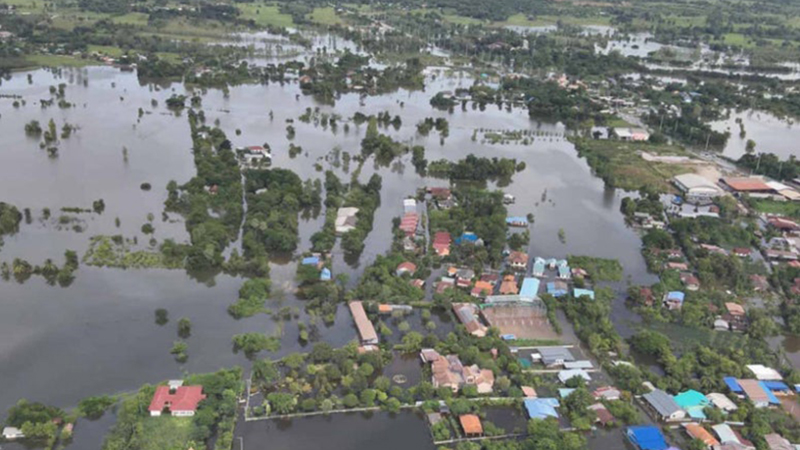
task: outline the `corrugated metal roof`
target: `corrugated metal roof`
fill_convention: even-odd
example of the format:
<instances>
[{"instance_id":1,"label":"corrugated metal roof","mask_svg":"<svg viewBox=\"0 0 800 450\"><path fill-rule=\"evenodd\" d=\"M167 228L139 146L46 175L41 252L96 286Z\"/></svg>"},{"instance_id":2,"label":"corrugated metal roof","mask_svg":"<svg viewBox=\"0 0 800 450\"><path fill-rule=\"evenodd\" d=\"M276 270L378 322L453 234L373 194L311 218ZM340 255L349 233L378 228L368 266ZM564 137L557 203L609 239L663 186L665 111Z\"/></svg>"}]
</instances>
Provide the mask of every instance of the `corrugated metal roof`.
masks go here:
<instances>
[{"instance_id":1,"label":"corrugated metal roof","mask_svg":"<svg viewBox=\"0 0 800 450\"><path fill-rule=\"evenodd\" d=\"M662 416L670 416L676 412L681 411L679 406L671 396L662 390L657 389L649 393L644 394L643 398Z\"/></svg>"}]
</instances>

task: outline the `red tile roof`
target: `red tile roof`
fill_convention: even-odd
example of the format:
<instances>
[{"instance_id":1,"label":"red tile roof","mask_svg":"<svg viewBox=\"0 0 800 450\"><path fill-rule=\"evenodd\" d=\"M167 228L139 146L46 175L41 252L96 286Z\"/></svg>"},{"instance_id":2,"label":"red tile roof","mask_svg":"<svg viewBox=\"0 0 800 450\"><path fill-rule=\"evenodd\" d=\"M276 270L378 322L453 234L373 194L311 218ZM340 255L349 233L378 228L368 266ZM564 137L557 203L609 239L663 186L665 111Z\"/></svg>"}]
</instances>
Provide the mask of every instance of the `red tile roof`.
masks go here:
<instances>
[{"instance_id":1,"label":"red tile roof","mask_svg":"<svg viewBox=\"0 0 800 450\"><path fill-rule=\"evenodd\" d=\"M478 435L483 433L482 425L478 416L471 414L468 414L459 416L459 420L463 429L465 434L470 435Z\"/></svg>"},{"instance_id":2,"label":"red tile roof","mask_svg":"<svg viewBox=\"0 0 800 450\"><path fill-rule=\"evenodd\" d=\"M167 386L158 386L152 401L148 409L150 411L161 411L167 406L171 412L182 411L197 411L198 403L207 397L202 392L202 386L181 386L176 389L174 393L170 393L170 388Z\"/></svg>"},{"instance_id":3,"label":"red tile roof","mask_svg":"<svg viewBox=\"0 0 800 450\"><path fill-rule=\"evenodd\" d=\"M773 189L762 180L757 178L724 178L723 181L728 186L737 191L749 192L764 191L770 191Z\"/></svg>"}]
</instances>

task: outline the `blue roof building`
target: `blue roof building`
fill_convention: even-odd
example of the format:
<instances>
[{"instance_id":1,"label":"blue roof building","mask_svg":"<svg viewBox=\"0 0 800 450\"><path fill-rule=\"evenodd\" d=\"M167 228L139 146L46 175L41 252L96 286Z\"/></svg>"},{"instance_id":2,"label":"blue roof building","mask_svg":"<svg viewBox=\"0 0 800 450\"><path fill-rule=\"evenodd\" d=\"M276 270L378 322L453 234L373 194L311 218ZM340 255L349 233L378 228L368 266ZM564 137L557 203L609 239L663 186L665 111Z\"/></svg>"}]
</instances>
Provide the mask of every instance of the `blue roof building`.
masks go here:
<instances>
[{"instance_id":1,"label":"blue roof building","mask_svg":"<svg viewBox=\"0 0 800 450\"><path fill-rule=\"evenodd\" d=\"M703 409L710 404L710 401L701 393L695 390L688 390L673 397L676 403L690 415L693 419L707 419Z\"/></svg>"},{"instance_id":2,"label":"blue roof building","mask_svg":"<svg viewBox=\"0 0 800 450\"><path fill-rule=\"evenodd\" d=\"M546 419L550 417L557 418L559 417L558 413L555 408L559 406L559 401L554 398L537 398L533 399L528 399L524 400L524 405L530 419Z\"/></svg>"},{"instance_id":3,"label":"blue roof building","mask_svg":"<svg viewBox=\"0 0 800 450\"><path fill-rule=\"evenodd\" d=\"M783 393L789 392L790 389L788 385L781 381L762 381L762 385L772 392L785 392Z\"/></svg>"},{"instance_id":4,"label":"blue roof building","mask_svg":"<svg viewBox=\"0 0 800 450\"><path fill-rule=\"evenodd\" d=\"M739 384L735 377L724 377L723 380L727 386L731 391L732 392L738 394L743 394L744 392L742 388Z\"/></svg>"},{"instance_id":5,"label":"blue roof building","mask_svg":"<svg viewBox=\"0 0 800 450\"><path fill-rule=\"evenodd\" d=\"M460 237L456 238L454 242L457 244L468 243L474 244L478 241L478 237L475 233L469 232L464 232Z\"/></svg>"},{"instance_id":6,"label":"blue roof building","mask_svg":"<svg viewBox=\"0 0 800 450\"><path fill-rule=\"evenodd\" d=\"M670 301L676 301L682 304L685 298L685 294L683 292L679 291L670 291L667 295L667 300Z\"/></svg>"},{"instance_id":7,"label":"blue roof building","mask_svg":"<svg viewBox=\"0 0 800 450\"><path fill-rule=\"evenodd\" d=\"M666 450L668 447L663 435L657 427L653 426L632 426L627 428L627 437L635 446L641 450Z\"/></svg>"},{"instance_id":8,"label":"blue roof building","mask_svg":"<svg viewBox=\"0 0 800 450\"><path fill-rule=\"evenodd\" d=\"M557 266L558 272L558 277L562 279L569 279L571 275L571 271L569 266L566 264L561 264Z\"/></svg>"},{"instance_id":9,"label":"blue roof building","mask_svg":"<svg viewBox=\"0 0 800 450\"><path fill-rule=\"evenodd\" d=\"M540 286L540 280L536 278L526 277L523 281L519 294L520 297L531 298L537 297Z\"/></svg>"},{"instance_id":10,"label":"blue roof building","mask_svg":"<svg viewBox=\"0 0 800 450\"><path fill-rule=\"evenodd\" d=\"M560 281L559 283L553 282L548 282L546 286L547 293L555 297L559 297L566 296L568 293L567 288Z\"/></svg>"},{"instance_id":11,"label":"blue roof building","mask_svg":"<svg viewBox=\"0 0 800 450\"><path fill-rule=\"evenodd\" d=\"M507 217L506 220L507 225L524 226L528 224L527 218L526 217L516 216L510 216L512 217Z\"/></svg>"},{"instance_id":12,"label":"blue roof building","mask_svg":"<svg viewBox=\"0 0 800 450\"><path fill-rule=\"evenodd\" d=\"M770 390L764 381L760 381L759 384L769 399L769 403L773 405L780 405L781 403L779 399L775 396L772 390Z\"/></svg>"},{"instance_id":13,"label":"blue roof building","mask_svg":"<svg viewBox=\"0 0 800 450\"><path fill-rule=\"evenodd\" d=\"M546 269L546 264L545 260L539 257L536 257L534 263L532 273L533 271L533 275L539 277L544 275L545 267Z\"/></svg>"},{"instance_id":14,"label":"blue roof building","mask_svg":"<svg viewBox=\"0 0 800 450\"><path fill-rule=\"evenodd\" d=\"M575 388L560 388L559 390L558 388L559 396L561 399L566 398L576 390Z\"/></svg>"},{"instance_id":15,"label":"blue roof building","mask_svg":"<svg viewBox=\"0 0 800 450\"><path fill-rule=\"evenodd\" d=\"M575 288L573 291L573 295L576 299L577 298L584 296L588 297L593 300L595 299L594 291L592 290L587 289Z\"/></svg>"},{"instance_id":16,"label":"blue roof building","mask_svg":"<svg viewBox=\"0 0 800 450\"><path fill-rule=\"evenodd\" d=\"M319 257L317 256L313 256L309 257L306 257L302 259L302 265L318 265L320 261Z\"/></svg>"},{"instance_id":17,"label":"blue roof building","mask_svg":"<svg viewBox=\"0 0 800 450\"><path fill-rule=\"evenodd\" d=\"M331 271L327 268L323 268L320 274L320 280L325 281L330 281L332 277Z\"/></svg>"}]
</instances>

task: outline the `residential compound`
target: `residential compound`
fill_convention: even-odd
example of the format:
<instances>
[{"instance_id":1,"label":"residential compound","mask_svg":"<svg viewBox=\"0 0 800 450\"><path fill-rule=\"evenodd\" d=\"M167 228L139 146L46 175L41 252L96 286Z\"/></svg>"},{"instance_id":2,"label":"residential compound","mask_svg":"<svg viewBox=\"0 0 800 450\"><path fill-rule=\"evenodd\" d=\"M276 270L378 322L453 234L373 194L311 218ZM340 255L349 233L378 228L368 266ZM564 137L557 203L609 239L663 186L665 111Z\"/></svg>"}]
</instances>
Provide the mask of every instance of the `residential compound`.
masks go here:
<instances>
[{"instance_id":1,"label":"residential compound","mask_svg":"<svg viewBox=\"0 0 800 450\"><path fill-rule=\"evenodd\" d=\"M488 369L481 369L476 365L467 366L463 365L457 355L451 355L443 356L432 349L423 349L419 355L424 363L429 363L432 374L431 381L434 388L447 387L457 392L465 386L474 386L479 394L487 394L492 392L494 381L494 375L492 371Z\"/></svg>"}]
</instances>

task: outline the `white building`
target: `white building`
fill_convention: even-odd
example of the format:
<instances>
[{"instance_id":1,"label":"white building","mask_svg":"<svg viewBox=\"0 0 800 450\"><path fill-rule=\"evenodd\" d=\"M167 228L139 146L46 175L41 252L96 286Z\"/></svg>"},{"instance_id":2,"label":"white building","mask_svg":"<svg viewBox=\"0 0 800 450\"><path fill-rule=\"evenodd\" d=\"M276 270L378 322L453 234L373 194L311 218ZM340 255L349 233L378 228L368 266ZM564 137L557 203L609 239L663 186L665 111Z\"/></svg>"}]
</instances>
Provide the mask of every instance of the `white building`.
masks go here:
<instances>
[{"instance_id":1,"label":"white building","mask_svg":"<svg viewBox=\"0 0 800 450\"><path fill-rule=\"evenodd\" d=\"M699 204L706 204L711 203L713 199L723 194L723 191L715 184L702 176L692 173L678 175L674 177L673 181L675 185L683 194L684 198L688 203Z\"/></svg>"},{"instance_id":2,"label":"white building","mask_svg":"<svg viewBox=\"0 0 800 450\"><path fill-rule=\"evenodd\" d=\"M353 207L342 207L344 208L339 208L335 222L335 229L338 234L342 234L355 229L357 221L356 215L360 209Z\"/></svg>"},{"instance_id":3,"label":"white building","mask_svg":"<svg viewBox=\"0 0 800 450\"><path fill-rule=\"evenodd\" d=\"M24 435L21 430L15 427L5 427L3 430L3 437L8 440L12 440L22 438L24 438Z\"/></svg>"}]
</instances>

